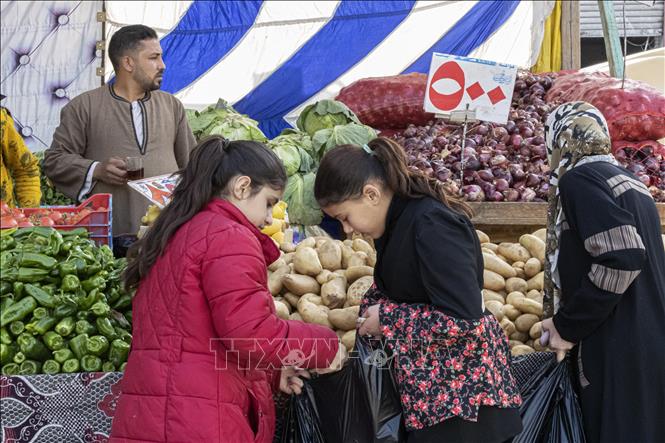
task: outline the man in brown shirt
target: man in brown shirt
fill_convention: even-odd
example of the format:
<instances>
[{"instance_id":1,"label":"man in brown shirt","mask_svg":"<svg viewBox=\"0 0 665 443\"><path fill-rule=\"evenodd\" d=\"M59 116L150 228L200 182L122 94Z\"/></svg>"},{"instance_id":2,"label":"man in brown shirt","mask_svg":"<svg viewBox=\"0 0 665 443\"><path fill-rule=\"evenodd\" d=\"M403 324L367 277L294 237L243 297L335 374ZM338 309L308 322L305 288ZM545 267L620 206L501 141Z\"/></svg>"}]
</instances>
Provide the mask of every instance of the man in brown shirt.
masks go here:
<instances>
[{"instance_id":1,"label":"man in brown shirt","mask_svg":"<svg viewBox=\"0 0 665 443\"><path fill-rule=\"evenodd\" d=\"M43 168L45 173L60 191L77 200L83 200L91 193L111 193L113 197L113 235L137 234L141 217L145 214L149 201L128 187L125 159L131 157L142 157L145 177L173 173L187 164L190 151L195 145L195 140L187 121L183 104L172 95L159 90L165 69L160 43L154 30L141 24L122 27L113 36L107 49L116 74L115 82L82 94L71 100L61 111L60 124L54 134L52 145L45 153Z\"/></svg>"}]
</instances>

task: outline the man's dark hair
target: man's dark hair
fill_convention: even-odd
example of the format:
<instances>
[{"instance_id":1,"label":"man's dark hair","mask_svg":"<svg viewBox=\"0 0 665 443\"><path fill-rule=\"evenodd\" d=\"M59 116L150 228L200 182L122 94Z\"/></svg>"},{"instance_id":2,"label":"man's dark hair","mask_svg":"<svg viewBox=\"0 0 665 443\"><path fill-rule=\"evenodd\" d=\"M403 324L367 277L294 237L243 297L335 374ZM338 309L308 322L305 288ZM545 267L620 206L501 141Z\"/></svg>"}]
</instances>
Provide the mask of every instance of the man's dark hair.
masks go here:
<instances>
[{"instance_id":1,"label":"man's dark hair","mask_svg":"<svg viewBox=\"0 0 665 443\"><path fill-rule=\"evenodd\" d=\"M156 32L151 28L144 25L130 25L121 28L113 34L108 47L108 54L115 71L117 72L120 65L120 60L128 51L132 51L136 49L142 41L150 39L158 39Z\"/></svg>"}]
</instances>

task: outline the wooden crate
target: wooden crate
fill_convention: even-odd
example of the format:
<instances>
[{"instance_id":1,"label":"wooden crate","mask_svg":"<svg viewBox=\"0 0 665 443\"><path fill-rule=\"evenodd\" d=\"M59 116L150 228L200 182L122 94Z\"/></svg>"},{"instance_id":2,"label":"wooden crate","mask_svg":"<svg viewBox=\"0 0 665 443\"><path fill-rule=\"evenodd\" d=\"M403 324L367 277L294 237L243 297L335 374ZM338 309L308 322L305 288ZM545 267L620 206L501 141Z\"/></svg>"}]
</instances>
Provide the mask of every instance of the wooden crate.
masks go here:
<instances>
[{"instance_id":1,"label":"wooden crate","mask_svg":"<svg viewBox=\"0 0 665 443\"><path fill-rule=\"evenodd\" d=\"M515 241L523 234L532 232L545 226L547 217L547 203L514 203L504 202L496 203L485 202L481 203L469 203L475 215L472 220L477 229L481 230L490 236L493 242ZM665 233L665 203L656 203L661 221L661 232Z\"/></svg>"}]
</instances>

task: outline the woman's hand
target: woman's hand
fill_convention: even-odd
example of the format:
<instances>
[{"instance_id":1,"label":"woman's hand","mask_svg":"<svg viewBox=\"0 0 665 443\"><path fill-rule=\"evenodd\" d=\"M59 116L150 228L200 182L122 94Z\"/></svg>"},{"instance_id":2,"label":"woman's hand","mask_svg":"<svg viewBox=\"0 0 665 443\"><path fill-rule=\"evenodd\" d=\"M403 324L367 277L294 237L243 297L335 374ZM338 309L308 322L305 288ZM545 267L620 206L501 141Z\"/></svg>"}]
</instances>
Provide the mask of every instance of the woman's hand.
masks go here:
<instances>
[{"instance_id":1,"label":"woman's hand","mask_svg":"<svg viewBox=\"0 0 665 443\"><path fill-rule=\"evenodd\" d=\"M281 370L279 387L280 391L287 394L294 394L299 395L302 393L302 389L304 385L302 378L310 378L309 372L303 369L297 369L293 367L285 367Z\"/></svg>"},{"instance_id":2,"label":"woman's hand","mask_svg":"<svg viewBox=\"0 0 665 443\"><path fill-rule=\"evenodd\" d=\"M565 340L560 336L553 322L552 318L549 318L542 321L543 334L546 330L549 334L549 347L556 352L557 356L557 361L562 361L565 357L567 352L574 347L575 344Z\"/></svg>"},{"instance_id":3,"label":"woman's hand","mask_svg":"<svg viewBox=\"0 0 665 443\"><path fill-rule=\"evenodd\" d=\"M358 326L359 324L358 333L362 336L371 336L379 339L382 335L379 314L380 304L375 304L366 309L366 310L358 320Z\"/></svg>"}]
</instances>

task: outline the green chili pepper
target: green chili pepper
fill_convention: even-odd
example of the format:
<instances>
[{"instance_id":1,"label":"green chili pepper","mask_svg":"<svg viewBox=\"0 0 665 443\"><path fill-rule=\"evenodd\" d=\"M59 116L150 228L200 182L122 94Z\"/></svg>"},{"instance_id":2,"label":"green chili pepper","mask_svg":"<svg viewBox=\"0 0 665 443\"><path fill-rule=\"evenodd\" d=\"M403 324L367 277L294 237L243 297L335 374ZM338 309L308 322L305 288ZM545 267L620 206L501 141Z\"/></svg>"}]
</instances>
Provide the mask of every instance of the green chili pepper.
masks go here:
<instances>
[{"instance_id":1,"label":"green chili pepper","mask_svg":"<svg viewBox=\"0 0 665 443\"><path fill-rule=\"evenodd\" d=\"M67 373L74 373L79 372L80 368L79 360L75 358L74 358L66 360L63 364L62 362L62 372Z\"/></svg>"},{"instance_id":2,"label":"green chili pepper","mask_svg":"<svg viewBox=\"0 0 665 443\"><path fill-rule=\"evenodd\" d=\"M46 308L42 307L37 307L33 312L33 318L38 320L45 317L49 315L49 312Z\"/></svg>"},{"instance_id":3,"label":"green chili pepper","mask_svg":"<svg viewBox=\"0 0 665 443\"><path fill-rule=\"evenodd\" d=\"M107 291L106 296L107 303L112 304L120 298L122 294L118 289L114 287L111 290Z\"/></svg>"},{"instance_id":4,"label":"green chili pepper","mask_svg":"<svg viewBox=\"0 0 665 443\"><path fill-rule=\"evenodd\" d=\"M9 331L12 335L17 336L24 332L25 330L25 325L22 321L16 320L18 321L11 322L8 327Z\"/></svg>"},{"instance_id":5,"label":"green chili pepper","mask_svg":"<svg viewBox=\"0 0 665 443\"><path fill-rule=\"evenodd\" d=\"M109 342L107 338L101 335L97 335L89 338L86 344L87 353L90 355L101 356L107 352L109 348Z\"/></svg>"},{"instance_id":6,"label":"green chili pepper","mask_svg":"<svg viewBox=\"0 0 665 443\"><path fill-rule=\"evenodd\" d=\"M90 314L89 311L78 311L76 315L76 320L86 320L86 321L90 318Z\"/></svg>"},{"instance_id":7,"label":"green chili pepper","mask_svg":"<svg viewBox=\"0 0 665 443\"><path fill-rule=\"evenodd\" d=\"M97 332L95 327L91 323L86 320L80 320L76 322L76 326L75 329L77 334L89 334L91 335L96 333Z\"/></svg>"},{"instance_id":8,"label":"green chili pepper","mask_svg":"<svg viewBox=\"0 0 665 443\"><path fill-rule=\"evenodd\" d=\"M63 348L65 343L63 337L57 333L52 331L49 331L44 334L43 339L44 343L50 350L54 351L59 350Z\"/></svg>"},{"instance_id":9,"label":"green chili pepper","mask_svg":"<svg viewBox=\"0 0 665 443\"><path fill-rule=\"evenodd\" d=\"M64 277L69 275L73 275L75 276L77 272L76 264L72 262L66 261L68 262L61 262L58 266L58 268L60 272L60 276L64 278Z\"/></svg>"},{"instance_id":10,"label":"green chili pepper","mask_svg":"<svg viewBox=\"0 0 665 443\"><path fill-rule=\"evenodd\" d=\"M110 315L111 309L109 305L106 302L102 301L97 301L90 309L90 311L95 315L99 317L107 317Z\"/></svg>"},{"instance_id":11,"label":"green chili pepper","mask_svg":"<svg viewBox=\"0 0 665 443\"><path fill-rule=\"evenodd\" d=\"M106 280L100 276L95 276L81 282L81 286L86 292L90 292L94 289L103 290L106 284Z\"/></svg>"},{"instance_id":12,"label":"green chili pepper","mask_svg":"<svg viewBox=\"0 0 665 443\"><path fill-rule=\"evenodd\" d=\"M45 251L46 255L54 256L58 254L63 243L63 238L59 231L53 230L49 238L47 247Z\"/></svg>"},{"instance_id":13,"label":"green chili pepper","mask_svg":"<svg viewBox=\"0 0 665 443\"><path fill-rule=\"evenodd\" d=\"M34 322L28 323L26 326L26 330L36 335L42 335L46 334L46 332L51 330L55 326L57 322L57 318L50 316L46 316Z\"/></svg>"},{"instance_id":14,"label":"green chili pepper","mask_svg":"<svg viewBox=\"0 0 665 443\"><path fill-rule=\"evenodd\" d=\"M84 259L77 257L75 257L70 260L71 264L72 262L76 268L76 272L79 277L83 275L85 270L87 266L87 264Z\"/></svg>"},{"instance_id":15,"label":"green chili pepper","mask_svg":"<svg viewBox=\"0 0 665 443\"><path fill-rule=\"evenodd\" d=\"M18 300L23 297L24 293L24 283L22 282L17 281L13 283L13 292L16 300Z\"/></svg>"},{"instance_id":16,"label":"green chili pepper","mask_svg":"<svg viewBox=\"0 0 665 443\"><path fill-rule=\"evenodd\" d=\"M66 337L73 333L76 325L73 317L69 316L62 319L56 325L54 329L57 333L63 337Z\"/></svg>"},{"instance_id":17,"label":"green chili pepper","mask_svg":"<svg viewBox=\"0 0 665 443\"><path fill-rule=\"evenodd\" d=\"M127 362L126 362L122 364L119 369L120 372L125 372L126 366L127 366Z\"/></svg>"},{"instance_id":18,"label":"green chili pepper","mask_svg":"<svg viewBox=\"0 0 665 443\"><path fill-rule=\"evenodd\" d=\"M53 231L55 230L47 227L33 226L35 227L22 228L15 232L13 236L16 240L22 240L26 238L24 237L29 237L31 241L36 241L40 236L44 239L48 239Z\"/></svg>"},{"instance_id":19,"label":"green chili pepper","mask_svg":"<svg viewBox=\"0 0 665 443\"><path fill-rule=\"evenodd\" d=\"M0 239L0 250L6 251L15 247L16 243L13 237L9 236L2 236Z\"/></svg>"},{"instance_id":20,"label":"green chili pepper","mask_svg":"<svg viewBox=\"0 0 665 443\"><path fill-rule=\"evenodd\" d=\"M66 275L62 278L62 282L60 287L64 292L70 292L74 291L80 287L80 283L79 278L75 275Z\"/></svg>"},{"instance_id":21,"label":"green chili pepper","mask_svg":"<svg viewBox=\"0 0 665 443\"><path fill-rule=\"evenodd\" d=\"M14 363L9 363L5 365L4 365L1 370L2 375L9 376L18 375L20 370L20 368L18 364Z\"/></svg>"},{"instance_id":22,"label":"green chili pepper","mask_svg":"<svg viewBox=\"0 0 665 443\"><path fill-rule=\"evenodd\" d=\"M34 375L39 373L43 364L33 360L25 360L20 366L19 375Z\"/></svg>"},{"instance_id":23,"label":"green chili pepper","mask_svg":"<svg viewBox=\"0 0 665 443\"><path fill-rule=\"evenodd\" d=\"M93 304L98 301L100 297L100 293L98 289L93 289L85 296L78 299L77 303L80 310L86 310L90 309Z\"/></svg>"},{"instance_id":24,"label":"green chili pepper","mask_svg":"<svg viewBox=\"0 0 665 443\"><path fill-rule=\"evenodd\" d=\"M18 350L17 346L14 344L10 344L0 343L0 365L4 365L12 362L15 355Z\"/></svg>"},{"instance_id":25,"label":"green chili pepper","mask_svg":"<svg viewBox=\"0 0 665 443\"><path fill-rule=\"evenodd\" d=\"M62 235L64 239L70 238L75 236L87 238L89 234L86 228L76 228L75 229L67 231L62 231Z\"/></svg>"},{"instance_id":26,"label":"green chili pepper","mask_svg":"<svg viewBox=\"0 0 665 443\"><path fill-rule=\"evenodd\" d=\"M99 357L92 355L84 355L80 360L80 365L82 370L86 372L97 372L101 371L102 367L102 361Z\"/></svg>"},{"instance_id":27,"label":"green chili pepper","mask_svg":"<svg viewBox=\"0 0 665 443\"><path fill-rule=\"evenodd\" d=\"M70 298L63 298L61 303L54 309L53 313L54 317L59 318L75 315L78 311L78 306L75 301Z\"/></svg>"},{"instance_id":28,"label":"green chili pepper","mask_svg":"<svg viewBox=\"0 0 665 443\"><path fill-rule=\"evenodd\" d=\"M70 252L71 248L72 248L73 244L71 241L67 240L65 240L61 246L61 252Z\"/></svg>"},{"instance_id":29,"label":"green chili pepper","mask_svg":"<svg viewBox=\"0 0 665 443\"><path fill-rule=\"evenodd\" d=\"M9 344L13 342L13 340L9 333L5 327L0 328L0 343Z\"/></svg>"},{"instance_id":30,"label":"green chili pepper","mask_svg":"<svg viewBox=\"0 0 665 443\"><path fill-rule=\"evenodd\" d=\"M122 296L112 305L113 309L118 310L123 310L129 307L131 307L132 302L132 298L131 295L127 294Z\"/></svg>"},{"instance_id":31,"label":"green chili pepper","mask_svg":"<svg viewBox=\"0 0 665 443\"><path fill-rule=\"evenodd\" d=\"M54 308L57 302L56 298L40 288L31 284L26 284L25 289L26 293L32 297L41 305L48 308Z\"/></svg>"},{"instance_id":32,"label":"green chili pepper","mask_svg":"<svg viewBox=\"0 0 665 443\"><path fill-rule=\"evenodd\" d=\"M21 320L33 312L37 305L37 303L34 298L27 296L3 310L0 314L0 326L4 326L16 320Z\"/></svg>"},{"instance_id":33,"label":"green chili pepper","mask_svg":"<svg viewBox=\"0 0 665 443\"><path fill-rule=\"evenodd\" d=\"M4 295L12 293L13 289L13 285L9 282L5 281L1 281L0 284L0 295Z\"/></svg>"},{"instance_id":34,"label":"green chili pepper","mask_svg":"<svg viewBox=\"0 0 665 443\"><path fill-rule=\"evenodd\" d=\"M55 294L56 286L53 284L42 284L41 287L41 289L49 295L53 296Z\"/></svg>"},{"instance_id":35,"label":"green chili pepper","mask_svg":"<svg viewBox=\"0 0 665 443\"><path fill-rule=\"evenodd\" d=\"M110 319L104 317L100 317L96 319L96 327L98 332L103 335L110 340L117 338L117 334L110 320Z\"/></svg>"},{"instance_id":36,"label":"green chili pepper","mask_svg":"<svg viewBox=\"0 0 665 443\"><path fill-rule=\"evenodd\" d=\"M129 354L130 349L130 345L119 339L117 339L112 341L109 351L108 359L116 368L120 368L122 364L126 362Z\"/></svg>"},{"instance_id":37,"label":"green chili pepper","mask_svg":"<svg viewBox=\"0 0 665 443\"><path fill-rule=\"evenodd\" d=\"M130 324L131 327L131 325L133 320L133 316L132 311L128 311L124 313L124 315L126 319Z\"/></svg>"},{"instance_id":38,"label":"green chili pepper","mask_svg":"<svg viewBox=\"0 0 665 443\"><path fill-rule=\"evenodd\" d=\"M50 271L52 269L57 265L58 261L54 258L44 254L28 253L22 253L19 258L19 265L30 268L40 268L45 269Z\"/></svg>"},{"instance_id":39,"label":"green chili pepper","mask_svg":"<svg viewBox=\"0 0 665 443\"><path fill-rule=\"evenodd\" d=\"M43 343L43 342L36 338L28 335L24 342L17 340L21 352L26 355L27 358L38 361L44 361L50 357L50 352ZM19 338L24 336L26 334L22 334Z\"/></svg>"},{"instance_id":40,"label":"green chili pepper","mask_svg":"<svg viewBox=\"0 0 665 443\"><path fill-rule=\"evenodd\" d=\"M71 340L70 339L69 346L74 354L79 359L84 356L87 352L86 344L88 340L88 334L79 334Z\"/></svg>"},{"instance_id":41,"label":"green chili pepper","mask_svg":"<svg viewBox=\"0 0 665 443\"><path fill-rule=\"evenodd\" d=\"M17 351L19 352L16 352L13 358L13 362L20 365L20 364L24 362L27 358L23 352Z\"/></svg>"},{"instance_id":42,"label":"green chili pepper","mask_svg":"<svg viewBox=\"0 0 665 443\"><path fill-rule=\"evenodd\" d=\"M54 360L61 364L70 359L74 358L74 354L73 353L70 349L65 348L54 351L53 354Z\"/></svg>"},{"instance_id":43,"label":"green chili pepper","mask_svg":"<svg viewBox=\"0 0 665 443\"><path fill-rule=\"evenodd\" d=\"M54 360L47 360L43 363L42 368L42 372L45 374L56 374L60 372L61 366L60 368L60 363Z\"/></svg>"},{"instance_id":44,"label":"green chili pepper","mask_svg":"<svg viewBox=\"0 0 665 443\"><path fill-rule=\"evenodd\" d=\"M0 313L3 312L11 306L15 301L15 299L10 296L6 297L4 297L0 302Z\"/></svg>"},{"instance_id":45,"label":"green chili pepper","mask_svg":"<svg viewBox=\"0 0 665 443\"><path fill-rule=\"evenodd\" d=\"M110 362L107 361L103 363L102 368L102 372L115 372L115 366Z\"/></svg>"}]
</instances>

